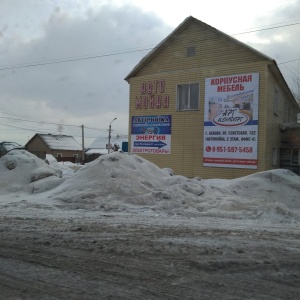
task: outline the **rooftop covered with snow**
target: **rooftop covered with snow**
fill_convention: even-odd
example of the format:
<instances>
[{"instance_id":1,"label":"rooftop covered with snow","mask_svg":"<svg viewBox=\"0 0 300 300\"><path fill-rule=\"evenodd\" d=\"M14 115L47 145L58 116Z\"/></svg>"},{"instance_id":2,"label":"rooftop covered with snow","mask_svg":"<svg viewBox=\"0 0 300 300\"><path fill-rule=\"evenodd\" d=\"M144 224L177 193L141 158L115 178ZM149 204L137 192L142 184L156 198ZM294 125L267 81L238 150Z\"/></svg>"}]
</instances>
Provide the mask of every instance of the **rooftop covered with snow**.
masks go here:
<instances>
[{"instance_id":1,"label":"rooftop covered with snow","mask_svg":"<svg viewBox=\"0 0 300 300\"><path fill-rule=\"evenodd\" d=\"M32 139L39 137L44 141L51 150L67 150L78 151L82 150L82 146L71 136L65 135L42 134L36 134Z\"/></svg>"}]
</instances>

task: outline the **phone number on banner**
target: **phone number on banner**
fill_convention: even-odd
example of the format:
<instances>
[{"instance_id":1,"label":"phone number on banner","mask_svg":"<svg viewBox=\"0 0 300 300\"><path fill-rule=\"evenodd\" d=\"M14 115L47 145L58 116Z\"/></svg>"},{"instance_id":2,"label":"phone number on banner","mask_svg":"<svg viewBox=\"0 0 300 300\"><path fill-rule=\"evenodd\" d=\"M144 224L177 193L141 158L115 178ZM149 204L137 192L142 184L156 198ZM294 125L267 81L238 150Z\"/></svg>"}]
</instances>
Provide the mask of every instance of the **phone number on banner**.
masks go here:
<instances>
[{"instance_id":1,"label":"phone number on banner","mask_svg":"<svg viewBox=\"0 0 300 300\"><path fill-rule=\"evenodd\" d=\"M216 146L210 147L212 146L207 146L206 149L207 152L229 152L233 153L237 152L242 153L252 153L253 151L253 147L236 147L232 146L230 147Z\"/></svg>"}]
</instances>

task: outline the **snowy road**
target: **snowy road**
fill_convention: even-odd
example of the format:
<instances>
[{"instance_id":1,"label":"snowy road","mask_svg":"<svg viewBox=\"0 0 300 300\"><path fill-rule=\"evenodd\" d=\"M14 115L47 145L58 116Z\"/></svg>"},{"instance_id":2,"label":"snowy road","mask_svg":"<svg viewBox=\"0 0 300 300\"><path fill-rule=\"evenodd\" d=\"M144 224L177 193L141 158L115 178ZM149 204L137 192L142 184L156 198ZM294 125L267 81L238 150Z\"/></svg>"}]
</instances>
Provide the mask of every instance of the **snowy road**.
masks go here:
<instances>
[{"instance_id":1,"label":"snowy road","mask_svg":"<svg viewBox=\"0 0 300 300\"><path fill-rule=\"evenodd\" d=\"M299 299L300 289L300 234L298 225L264 225L253 222L245 224L239 221L210 218L201 218L194 220L169 218L162 219L148 216L102 215L90 218L83 214L80 218L20 217L10 216L0 216L0 299L232 299Z\"/></svg>"}]
</instances>

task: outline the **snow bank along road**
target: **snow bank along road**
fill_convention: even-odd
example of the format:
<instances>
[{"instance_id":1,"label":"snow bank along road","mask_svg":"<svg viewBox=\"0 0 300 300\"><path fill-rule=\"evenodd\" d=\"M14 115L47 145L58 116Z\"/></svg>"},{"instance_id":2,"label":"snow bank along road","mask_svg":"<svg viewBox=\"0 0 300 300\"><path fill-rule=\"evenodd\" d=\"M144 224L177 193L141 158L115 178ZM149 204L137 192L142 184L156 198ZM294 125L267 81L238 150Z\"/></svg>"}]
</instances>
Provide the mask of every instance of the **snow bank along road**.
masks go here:
<instances>
[{"instance_id":1,"label":"snow bank along road","mask_svg":"<svg viewBox=\"0 0 300 300\"><path fill-rule=\"evenodd\" d=\"M107 215L90 218L86 217L53 219L46 217L32 217L0 216L0 299L232 299L299 299L300 291L300 231L296 225L276 225L244 224L240 221L212 218L200 218L192 220L184 220L172 218L167 219L151 217Z\"/></svg>"}]
</instances>

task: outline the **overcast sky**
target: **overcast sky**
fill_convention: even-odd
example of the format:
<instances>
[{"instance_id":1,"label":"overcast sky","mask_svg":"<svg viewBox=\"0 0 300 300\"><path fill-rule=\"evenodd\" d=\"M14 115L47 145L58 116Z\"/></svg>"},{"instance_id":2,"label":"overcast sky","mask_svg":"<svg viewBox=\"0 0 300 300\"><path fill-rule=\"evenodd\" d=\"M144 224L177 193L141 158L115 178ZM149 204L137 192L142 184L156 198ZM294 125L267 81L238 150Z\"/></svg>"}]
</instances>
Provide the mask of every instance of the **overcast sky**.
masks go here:
<instances>
[{"instance_id":1,"label":"overcast sky","mask_svg":"<svg viewBox=\"0 0 300 300\"><path fill-rule=\"evenodd\" d=\"M37 132L71 134L81 143L81 124L85 129L85 146L89 146L96 136L103 140L103 147L107 142L109 122L116 118L112 125L114 139L117 134L122 137L128 136L129 85L123 79L145 55L190 15L244 42L276 60L287 81L292 84L293 73L297 72L300 55L300 0L253 0L247 3L239 0L196 1L192 0L179 1L169 0L43 0L0 0L0 141L13 141L24 145ZM255 30L251 33L244 33Z\"/></svg>"}]
</instances>

